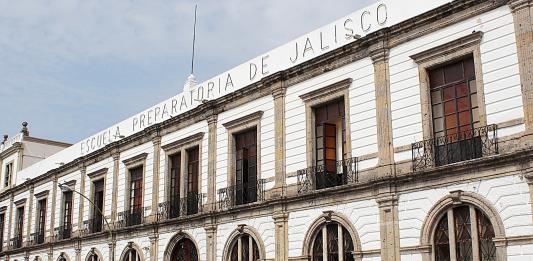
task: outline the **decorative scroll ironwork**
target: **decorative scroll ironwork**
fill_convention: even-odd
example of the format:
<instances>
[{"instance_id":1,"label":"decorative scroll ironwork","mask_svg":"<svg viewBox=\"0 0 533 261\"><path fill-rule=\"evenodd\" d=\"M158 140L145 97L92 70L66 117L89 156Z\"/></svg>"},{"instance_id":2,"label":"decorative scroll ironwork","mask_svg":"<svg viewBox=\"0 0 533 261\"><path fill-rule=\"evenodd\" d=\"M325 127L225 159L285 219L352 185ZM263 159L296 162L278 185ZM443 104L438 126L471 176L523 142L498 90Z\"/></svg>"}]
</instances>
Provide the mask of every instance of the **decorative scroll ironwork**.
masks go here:
<instances>
[{"instance_id":1,"label":"decorative scroll ironwork","mask_svg":"<svg viewBox=\"0 0 533 261\"><path fill-rule=\"evenodd\" d=\"M218 190L219 201L218 203L221 210L230 208L235 206L257 202L265 201L265 183L266 183L264 179L260 179L255 183L248 184L248 186L231 186L224 188Z\"/></svg>"},{"instance_id":2,"label":"decorative scroll ironwork","mask_svg":"<svg viewBox=\"0 0 533 261\"><path fill-rule=\"evenodd\" d=\"M485 126L466 131L459 132L455 134L438 137L418 142L412 144L412 166L413 172L424 170L432 167L441 166L454 163L483 157L498 154L497 124Z\"/></svg>"},{"instance_id":3,"label":"decorative scroll ironwork","mask_svg":"<svg viewBox=\"0 0 533 261\"><path fill-rule=\"evenodd\" d=\"M62 240L70 238L72 235L72 224L65 224L61 226L54 229L56 233L55 236L56 236L56 240Z\"/></svg>"},{"instance_id":4,"label":"decorative scroll ironwork","mask_svg":"<svg viewBox=\"0 0 533 261\"><path fill-rule=\"evenodd\" d=\"M143 224L144 220L144 212L145 208L135 208L120 212L118 214L118 219L117 223L118 227L126 227L138 225Z\"/></svg>"},{"instance_id":5,"label":"decorative scroll ironwork","mask_svg":"<svg viewBox=\"0 0 533 261\"><path fill-rule=\"evenodd\" d=\"M36 245L43 244L45 241L45 234L40 232L38 232L30 234L30 244L32 245Z\"/></svg>"},{"instance_id":6,"label":"decorative scroll ironwork","mask_svg":"<svg viewBox=\"0 0 533 261\"><path fill-rule=\"evenodd\" d=\"M91 219L87 220L83 222L84 228L85 233L90 234L101 232L103 231L103 227L104 221L102 216L98 215Z\"/></svg>"},{"instance_id":7,"label":"decorative scroll ironwork","mask_svg":"<svg viewBox=\"0 0 533 261\"><path fill-rule=\"evenodd\" d=\"M313 166L305 169L297 170L297 188L299 194L307 193L316 190L339 186L358 182L358 158L356 157L341 160L336 162L336 171L327 171L324 165Z\"/></svg>"},{"instance_id":8,"label":"decorative scroll ironwork","mask_svg":"<svg viewBox=\"0 0 533 261\"><path fill-rule=\"evenodd\" d=\"M157 217L159 221L164 220L176 218L184 216L194 215L203 212L203 205L206 195L201 193L193 192L188 193L186 198L182 198L159 203L158 208L158 213Z\"/></svg>"},{"instance_id":9,"label":"decorative scroll ironwork","mask_svg":"<svg viewBox=\"0 0 533 261\"><path fill-rule=\"evenodd\" d=\"M22 247L23 238L22 235L16 235L15 237L10 239L10 244L9 244L11 249L17 249Z\"/></svg>"}]
</instances>

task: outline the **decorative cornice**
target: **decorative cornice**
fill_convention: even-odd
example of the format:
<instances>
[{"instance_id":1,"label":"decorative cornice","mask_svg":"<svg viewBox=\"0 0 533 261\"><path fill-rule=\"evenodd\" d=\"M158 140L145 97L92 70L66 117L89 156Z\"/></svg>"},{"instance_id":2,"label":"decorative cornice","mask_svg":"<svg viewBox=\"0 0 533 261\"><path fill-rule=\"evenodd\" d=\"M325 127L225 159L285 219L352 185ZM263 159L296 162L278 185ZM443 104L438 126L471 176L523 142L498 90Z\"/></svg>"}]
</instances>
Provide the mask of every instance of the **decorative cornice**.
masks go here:
<instances>
[{"instance_id":1,"label":"decorative cornice","mask_svg":"<svg viewBox=\"0 0 533 261\"><path fill-rule=\"evenodd\" d=\"M232 129L239 126L246 125L253 122L258 121L261 119L264 112L262 111L259 111L255 112L240 118L224 123L223 126L227 129Z\"/></svg>"},{"instance_id":2,"label":"decorative cornice","mask_svg":"<svg viewBox=\"0 0 533 261\"><path fill-rule=\"evenodd\" d=\"M304 102L306 102L318 99L343 90L348 89L351 84L354 80L352 78L348 78L343 80L327 86L321 88L310 92L299 96Z\"/></svg>"},{"instance_id":3,"label":"decorative cornice","mask_svg":"<svg viewBox=\"0 0 533 261\"><path fill-rule=\"evenodd\" d=\"M28 199L24 198L16 201L14 201L14 205L18 207L25 204L27 200Z\"/></svg>"},{"instance_id":4,"label":"decorative cornice","mask_svg":"<svg viewBox=\"0 0 533 261\"><path fill-rule=\"evenodd\" d=\"M7 206L4 206L0 207L0 213L5 213L7 210Z\"/></svg>"},{"instance_id":5,"label":"decorative cornice","mask_svg":"<svg viewBox=\"0 0 533 261\"><path fill-rule=\"evenodd\" d=\"M204 136L204 132L199 132L197 133L182 139L163 145L162 148L165 151L170 151L178 149L189 144L196 143L202 140Z\"/></svg>"},{"instance_id":6,"label":"decorative cornice","mask_svg":"<svg viewBox=\"0 0 533 261\"><path fill-rule=\"evenodd\" d=\"M272 96L276 99L285 96L287 87L286 86L285 82L287 77L286 78L285 72L281 71L276 73L275 73L266 77L261 80L263 85L263 86L270 87L272 92Z\"/></svg>"},{"instance_id":7,"label":"decorative cornice","mask_svg":"<svg viewBox=\"0 0 533 261\"><path fill-rule=\"evenodd\" d=\"M108 172L108 168L103 168L92 172L86 175L91 179L97 178L104 175Z\"/></svg>"},{"instance_id":8,"label":"decorative cornice","mask_svg":"<svg viewBox=\"0 0 533 261\"><path fill-rule=\"evenodd\" d=\"M36 197L34 198L41 199L47 197L48 197L49 193L49 190L46 190L42 191L38 193L37 192L34 196Z\"/></svg>"},{"instance_id":9,"label":"decorative cornice","mask_svg":"<svg viewBox=\"0 0 533 261\"><path fill-rule=\"evenodd\" d=\"M478 31L465 36L447 43L424 51L410 56L416 64L423 64L425 63L447 55L455 52L458 50L466 49L473 46L479 46L484 32Z\"/></svg>"},{"instance_id":10,"label":"decorative cornice","mask_svg":"<svg viewBox=\"0 0 533 261\"><path fill-rule=\"evenodd\" d=\"M66 185L71 188L74 188L76 184L77 180L69 180L71 181L66 181L62 184L65 185Z\"/></svg>"},{"instance_id":11,"label":"decorative cornice","mask_svg":"<svg viewBox=\"0 0 533 261\"><path fill-rule=\"evenodd\" d=\"M142 153L140 154L124 160L122 162L126 165L128 166L135 165L139 164L145 161L147 157L148 153Z\"/></svg>"}]
</instances>

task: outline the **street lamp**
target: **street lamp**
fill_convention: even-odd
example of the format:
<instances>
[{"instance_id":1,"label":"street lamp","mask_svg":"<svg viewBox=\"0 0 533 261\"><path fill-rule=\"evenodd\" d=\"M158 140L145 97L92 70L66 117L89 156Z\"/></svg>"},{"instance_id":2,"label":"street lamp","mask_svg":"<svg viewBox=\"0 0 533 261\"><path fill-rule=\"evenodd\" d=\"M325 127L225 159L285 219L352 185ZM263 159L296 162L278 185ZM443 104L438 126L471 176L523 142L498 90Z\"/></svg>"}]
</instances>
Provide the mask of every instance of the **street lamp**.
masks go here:
<instances>
[{"instance_id":1,"label":"street lamp","mask_svg":"<svg viewBox=\"0 0 533 261\"><path fill-rule=\"evenodd\" d=\"M58 185L62 192L73 192L79 195L88 201L98 212L102 217L104 221L108 228L109 234L113 244L114 239L111 227L107 220L107 219L101 209L91 200L87 197L81 193L75 190L66 184L58 184ZM111 261L114 261L115 257L114 254L114 250L113 253L110 253L111 257Z\"/></svg>"}]
</instances>

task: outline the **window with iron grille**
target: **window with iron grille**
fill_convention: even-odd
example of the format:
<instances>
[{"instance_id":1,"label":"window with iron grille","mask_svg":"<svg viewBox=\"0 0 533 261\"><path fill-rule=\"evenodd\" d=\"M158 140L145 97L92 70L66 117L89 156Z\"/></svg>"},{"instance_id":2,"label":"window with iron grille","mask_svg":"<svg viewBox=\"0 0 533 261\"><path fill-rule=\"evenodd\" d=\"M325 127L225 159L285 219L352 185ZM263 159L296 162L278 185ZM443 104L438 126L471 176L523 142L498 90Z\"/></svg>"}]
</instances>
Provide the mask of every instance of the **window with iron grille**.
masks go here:
<instances>
[{"instance_id":1,"label":"window with iron grille","mask_svg":"<svg viewBox=\"0 0 533 261\"><path fill-rule=\"evenodd\" d=\"M236 183L235 181L236 189L236 205L255 202L257 198L257 131L255 128L235 135L236 156L235 159Z\"/></svg>"},{"instance_id":2,"label":"window with iron grille","mask_svg":"<svg viewBox=\"0 0 533 261\"><path fill-rule=\"evenodd\" d=\"M198 253L196 247L193 242L189 239L188 238L184 238L177 243L172 251L172 252L170 260L181 261L198 261Z\"/></svg>"},{"instance_id":3,"label":"window with iron grille","mask_svg":"<svg viewBox=\"0 0 533 261\"><path fill-rule=\"evenodd\" d=\"M130 248L126 253L122 261L141 261L141 258L139 254L135 248Z\"/></svg>"},{"instance_id":4,"label":"window with iron grille","mask_svg":"<svg viewBox=\"0 0 533 261\"><path fill-rule=\"evenodd\" d=\"M73 191L63 192L63 209L62 226L61 231L60 231L62 239L70 238L70 234L72 226L73 208Z\"/></svg>"},{"instance_id":5,"label":"window with iron grille","mask_svg":"<svg viewBox=\"0 0 533 261\"><path fill-rule=\"evenodd\" d=\"M0 252L3 251L4 237L5 218L5 213L1 213L0 216Z\"/></svg>"},{"instance_id":6,"label":"window with iron grille","mask_svg":"<svg viewBox=\"0 0 533 261\"><path fill-rule=\"evenodd\" d=\"M260 259L259 249L257 243L251 235L244 234L237 237L232 243L231 252L229 256L229 261L255 261Z\"/></svg>"},{"instance_id":7,"label":"window with iron grille","mask_svg":"<svg viewBox=\"0 0 533 261\"><path fill-rule=\"evenodd\" d=\"M143 166L137 167L129 170L130 174L130 188L129 193L130 193L129 197L130 201L129 200L130 206L130 213L140 213L142 209L143 205L142 199L143 187Z\"/></svg>"},{"instance_id":8,"label":"window with iron grille","mask_svg":"<svg viewBox=\"0 0 533 261\"><path fill-rule=\"evenodd\" d=\"M37 220L36 225L37 238L37 242L35 243L39 244L44 243L44 239L46 223L47 201L46 197L45 199L40 199L37 204L38 208Z\"/></svg>"},{"instance_id":9,"label":"window with iron grille","mask_svg":"<svg viewBox=\"0 0 533 261\"><path fill-rule=\"evenodd\" d=\"M187 166L187 203L186 201L187 207L187 214L193 214L198 213L199 200L198 191L199 193L199 147L194 147L187 150L188 159Z\"/></svg>"},{"instance_id":10,"label":"window with iron grille","mask_svg":"<svg viewBox=\"0 0 533 261\"><path fill-rule=\"evenodd\" d=\"M340 260L339 254L341 255L344 261L353 261L354 259L352 253L354 249L353 241L348 230L338 223L328 223L319 228L315 236L311 250L312 261L323 261L323 257L326 256L328 261L333 261Z\"/></svg>"},{"instance_id":11,"label":"window with iron grille","mask_svg":"<svg viewBox=\"0 0 533 261\"><path fill-rule=\"evenodd\" d=\"M169 210L169 217L174 218L179 216L180 192L180 188L181 166L181 153L171 155L169 158L170 162L170 182L169 205L170 203Z\"/></svg>"},{"instance_id":12,"label":"window with iron grille","mask_svg":"<svg viewBox=\"0 0 533 261\"><path fill-rule=\"evenodd\" d=\"M322 170L317 172L316 177L316 188L319 189L341 185L343 179L337 168L338 166L337 162L347 157L345 148L346 144L345 131L346 133L345 122L344 101L341 99L314 108L315 118L315 156L317 169Z\"/></svg>"},{"instance_id":13,"label":"window with iron grille","mask_svg":"<svg viewBox=\"0 0 533 261\"><path fill-rule=\"evenodd\" d=\"M496 248L493 241L495 234L491 223L487 216L477 209L472 206L460 206L454 208L443 215L437 224L434 234L434 239L433 246L435 261L449 261L454 249L455 255L455 260L470 261L496 261ZM451 218L453 226L449 226ZM477 231L477 234L473 234L473 231ZM454 240L449 239L453 236ZM475 245L478 249L474 249ZM475 226L476 230L473 229Z\"/></svg>"},{"instance_id":14,"label":"window with iron grille","mask_svg":"<svg viewBox=\"0 0 533 261\"><path fill-rule=\"evenodd\" d=\"M16 213L16 221L15 234L15 238L19 240L20 243L22 241L24 222L24 210L25 210L24 206L20 206L22 207L18 207Z\"/></svg>"}]
</instances>

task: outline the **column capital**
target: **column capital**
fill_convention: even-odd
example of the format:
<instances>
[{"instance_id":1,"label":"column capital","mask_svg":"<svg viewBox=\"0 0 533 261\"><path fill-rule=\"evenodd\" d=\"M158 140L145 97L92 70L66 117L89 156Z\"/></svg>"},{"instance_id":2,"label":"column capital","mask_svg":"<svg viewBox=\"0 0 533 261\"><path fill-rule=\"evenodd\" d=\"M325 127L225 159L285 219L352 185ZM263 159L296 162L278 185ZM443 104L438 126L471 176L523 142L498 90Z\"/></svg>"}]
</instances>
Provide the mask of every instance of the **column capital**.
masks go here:
<instances>
[{"instance_id":1,"label":"column capital","mask_svg":"<svg viewBox=\"0 0 533 261\"><path fill-rule=\"evenodd\" d=\"M532 3L532 0L509 0L508 3L509 7L510 5L511 10L513 13L521 10L525 8L531 7Z\"/></svg>"},{"instance_id":2,"label":"column capital","mask_svg":"<svg viewBox=\"0 0 533 261\"><path fill-rule=\"evenodd\" d=\"M399 205L398 204L398 197L395 195L385 195L387 196L382 196L377 198L376 201L378 203L378 207L381 208L388 208Z\"/></svg>"},{"instance_id":3,"label":"column capital","mask_svg":"<svg viewBox=\"0 0 533 261\"><path fill-rule=\"evenodd\" d=\"M274 223L284 222L288 221L289 217L289 213L285 212L277 212L279 213L274 213L272 217L274 221Z\"/></svg>"},{"instance_id":4,"label":"column capital","mask_svg":"<svg viewBox=\"0 0 533 261\"><path fill-rule=\"evenodd\" d=\"M217 226L213 224L208 224L210 225L205 226L206 233L212 233L216 231L217 230Z\"/></svg>"},{"instance_id":5,"label":"column capital","mask_svg":"<svg viewBox=\"0 0 533 261\"><path fill-rule=\"evenodd\" d=\"M388 62L389 58L389 49L381 47L382 48L378 48L369 50L369 55L372 60L373 64L382 63Z\"/></svg>"},{"instance_id":6,"label":"column capital","mask_svg":"<svg viewBox=\"0 0 533 261\"><path fill-rule=\"evenodd\" d=\"M287 77L286 76L284 72L280 71L280 72L275 73L264 78L261 81L264 87L265 86L270 87L272 95L275 99L281 98L285 96L286 91L286 87L285 82Z\"/></svg>"}]
</instances>

